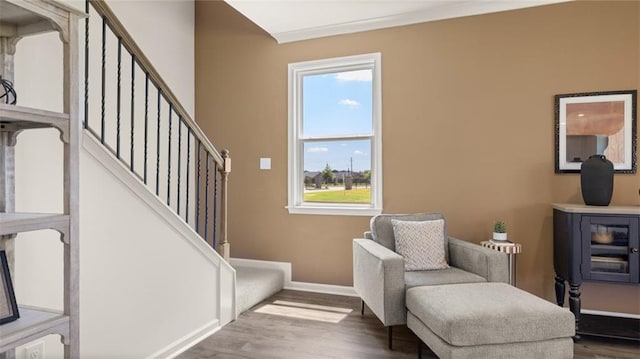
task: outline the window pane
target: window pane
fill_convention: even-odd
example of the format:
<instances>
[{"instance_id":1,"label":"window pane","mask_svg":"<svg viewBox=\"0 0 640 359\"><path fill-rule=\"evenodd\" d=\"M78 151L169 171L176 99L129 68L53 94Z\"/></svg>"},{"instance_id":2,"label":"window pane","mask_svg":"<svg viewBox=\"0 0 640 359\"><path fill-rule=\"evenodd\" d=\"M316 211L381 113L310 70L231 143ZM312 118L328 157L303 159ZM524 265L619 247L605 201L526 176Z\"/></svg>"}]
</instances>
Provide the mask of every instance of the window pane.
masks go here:
<instances>
[{"instance_id":1,"label":"window pane","mask_svg":"<svg viewBox=\"0 0 640 359\"><path fill-rule=\"evenodd\" d=\"M371 140L366 140L340 141L308 142L304 143L304 202L349 203L371 203Z\"/></svg>"},{"instance_id":2,"label":"window pane","mask_svg":"<svg viewBox=\"0 0 640 359\"><path fill-rule=\"evenodd\" d=\"M312 137L361 134L372 134L372 69L361 70L315 75L308 75L303 77L302 101L303 117L302 125L303 137Z\"/></svg>"}]
</instances>

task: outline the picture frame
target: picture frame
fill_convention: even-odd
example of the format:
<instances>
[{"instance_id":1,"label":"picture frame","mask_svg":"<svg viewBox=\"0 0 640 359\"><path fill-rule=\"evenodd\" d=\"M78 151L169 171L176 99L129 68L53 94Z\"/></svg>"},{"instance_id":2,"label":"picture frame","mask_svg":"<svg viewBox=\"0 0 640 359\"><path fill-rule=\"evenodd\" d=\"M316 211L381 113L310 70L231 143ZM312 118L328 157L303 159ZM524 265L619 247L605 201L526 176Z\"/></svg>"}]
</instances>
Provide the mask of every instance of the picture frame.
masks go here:
<instances>
[{"instance_id":1,"label":"picture frame","mask_svg":"<svg viewBox=\"0 0 640 359\"><path fill-rule=\"evenodd\" d=\"M579 93L555 95L555 173L580 173L581 164L592 155L598 154L603 155L613 163L615 173L636 173L637 167L637 90Z\"/></svg>"},{"instance_id":2,"label":"picture frame","mask_svg":"<svg viewBox=\"0 0 640 359\"><path fill-rule=\"evenodd\" d=\"M3 249L0 253L0 325L14 321L19 318L19 312L13 288L7 259L5 251Z\"/></svg>"}]
</instances>

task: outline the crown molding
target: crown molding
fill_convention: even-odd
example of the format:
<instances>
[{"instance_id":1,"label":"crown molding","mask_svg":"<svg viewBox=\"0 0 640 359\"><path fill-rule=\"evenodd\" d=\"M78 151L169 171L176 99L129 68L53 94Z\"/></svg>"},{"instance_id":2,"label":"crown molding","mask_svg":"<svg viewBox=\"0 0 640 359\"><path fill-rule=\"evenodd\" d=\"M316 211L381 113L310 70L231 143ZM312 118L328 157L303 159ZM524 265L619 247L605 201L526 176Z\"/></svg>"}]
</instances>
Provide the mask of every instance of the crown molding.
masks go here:
<instances>
[{"instance_id":1,"label":"crown molding","mask_svg":"<svg viewBox=\"0 0 640 359\"><path fill-rule=\"evenodd\" d=\"M279 44L338 35L340 35L387 28L468 16L513 10L565 2L574 0L526 0L524 1L472 1L460 2L456 1L439 7L426 9L422 11L417 11L338 24L331 24L324 26L274 33L270 34Z\"/></svg>"}]
</instances>

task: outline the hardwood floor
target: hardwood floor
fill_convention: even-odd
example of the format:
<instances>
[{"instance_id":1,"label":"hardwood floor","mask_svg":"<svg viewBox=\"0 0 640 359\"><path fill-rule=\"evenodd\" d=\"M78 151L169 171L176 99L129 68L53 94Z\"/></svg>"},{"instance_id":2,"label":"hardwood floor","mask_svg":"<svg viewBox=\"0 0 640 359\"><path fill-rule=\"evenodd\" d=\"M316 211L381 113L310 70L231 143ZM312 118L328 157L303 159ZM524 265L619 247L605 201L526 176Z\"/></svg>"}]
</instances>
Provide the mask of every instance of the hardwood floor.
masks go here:
<instances>
[{"instance_id":1,"label":"hardwood floor","mask_svg":"<svg viewBox=\"0 0 640 359\"><path fill-rule=\"evenodd\" d=\"M284 290L244 313L235 321L179 356L183 359L227 358L231 359L248 358L293 358L297 359L318 358L417 358L417 337L405 326L397 326L393 328L393 352L387 348L387 330L373 314L366 308L364 318L360 314L360 298ZM628 341L615 341L584 337L582 341L574 345L575 359L640 359L640 343ZM423 359L438 358L427 349L423 349Z\"/></svg>"}]
</instances>

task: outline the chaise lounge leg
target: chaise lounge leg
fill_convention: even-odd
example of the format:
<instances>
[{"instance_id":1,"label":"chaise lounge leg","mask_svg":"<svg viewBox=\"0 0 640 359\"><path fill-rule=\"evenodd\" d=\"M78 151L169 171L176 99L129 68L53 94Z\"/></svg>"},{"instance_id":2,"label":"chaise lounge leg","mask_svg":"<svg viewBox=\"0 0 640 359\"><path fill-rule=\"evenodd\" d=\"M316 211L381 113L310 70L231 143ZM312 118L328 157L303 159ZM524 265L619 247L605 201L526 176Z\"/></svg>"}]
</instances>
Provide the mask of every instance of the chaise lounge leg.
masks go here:
<instances>
[{"instance_id":1,"label":"chaise lounge leg","mask_svg":"<svg viewBox=\"0 0 640 359\"><path fill-rule=\"evenodd\" d=\"M391 351L392 349L392 326L389 326L388 329L388 346Z\"/></svg>"},{"instance_id":2,"label":"chaise lounge leg","mask_svg":"<svg viewBox=\"0 0 640 359\"><path fill-rule=\"evenodd\" d=\"M422 359L422 341L419 339L418 338L417 345L418 355L418 359Z\"/></svg>"},{"instance_id":3,"label":"chaise lounge leg","mask_svg":"<svg viewBox=\"0 0 640 359\"><path fill-rule=\"evenodd\" d=\"M364 300L361 300L361 316L364 316L364 312L365 304Z\"/></svg>"}]
</instances>

